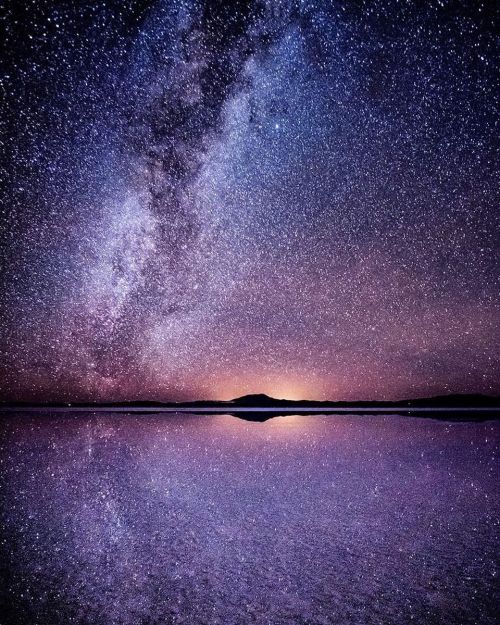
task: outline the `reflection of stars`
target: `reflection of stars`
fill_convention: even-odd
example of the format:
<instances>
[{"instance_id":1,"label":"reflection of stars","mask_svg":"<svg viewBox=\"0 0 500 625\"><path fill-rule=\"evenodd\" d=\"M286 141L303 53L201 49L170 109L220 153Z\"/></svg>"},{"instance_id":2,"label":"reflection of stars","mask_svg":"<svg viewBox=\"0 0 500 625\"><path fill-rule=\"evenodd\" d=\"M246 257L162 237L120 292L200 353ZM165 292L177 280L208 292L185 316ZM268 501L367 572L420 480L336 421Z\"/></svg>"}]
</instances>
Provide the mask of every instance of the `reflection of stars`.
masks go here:
<instances>
[{"instance_id":1,"label":"reflection of stars","mask_svg":"<svg viewBox=\"0 0 500 625\"><path fill-rule=\"evenodd\" d=\"M496 556L499 463L495 461L500 434L496 423L448 424L434 420L380 415L364 420L350 416L289 416L254 425L229 416L144 415L95 414L61 415L11 414L4 419L0 454L2 495L10 501L9 513L2 516L1 565L10 582L1 589L16 625L26 622L25 614L41 614L45 623L170 623L174 605L176 621L196 624L227 622L229 597L232 623L247 623L250 606L253 623L330 622L333 612L344 623L352 622L352 608L365 598L362 622L379 623L381 614L396 615L389 623L436 622L437 610L429 618L429 605L414 582L427 570L446 585L446 596L461 598L442 605L443 622L495 623L496 605L492 591L496 580L489 571ZM400 593L380 592L377 611L371 611L374 578L399 587ZM84 463L74 450L83 441L95 443L95 455ZM463 584L464 561L471 562L468 584ZM357 561L352 576L346 562ZM469 540L471 527L476 528L473 541Z\"/></svg>"}]
</instances>

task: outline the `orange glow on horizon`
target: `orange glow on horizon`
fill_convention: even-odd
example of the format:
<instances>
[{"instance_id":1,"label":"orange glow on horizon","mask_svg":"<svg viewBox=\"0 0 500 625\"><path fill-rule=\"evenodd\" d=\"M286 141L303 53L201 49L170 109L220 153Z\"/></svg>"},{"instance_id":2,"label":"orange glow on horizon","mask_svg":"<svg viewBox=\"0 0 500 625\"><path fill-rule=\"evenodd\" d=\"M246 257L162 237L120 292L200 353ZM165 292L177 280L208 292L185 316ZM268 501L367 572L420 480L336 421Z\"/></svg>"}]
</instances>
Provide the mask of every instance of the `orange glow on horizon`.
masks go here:
<instances>
[{"instance_id":1,"label":"orange glow on horizon","mask_svg":"<svg viewBox=\"0 0 500 625\"><path fill-rule=\"evenodd\" d=\"M291 376L267 375L263 376L251 375L243 375L239 378L226 380L218 380L216 385L211 385L213 399L222 400L230 400L248 394L265 394L276 399L300 400L307 399L321 399L325 398L324 386L321 380L295 375Z\"/></svg>"}]
</instances>

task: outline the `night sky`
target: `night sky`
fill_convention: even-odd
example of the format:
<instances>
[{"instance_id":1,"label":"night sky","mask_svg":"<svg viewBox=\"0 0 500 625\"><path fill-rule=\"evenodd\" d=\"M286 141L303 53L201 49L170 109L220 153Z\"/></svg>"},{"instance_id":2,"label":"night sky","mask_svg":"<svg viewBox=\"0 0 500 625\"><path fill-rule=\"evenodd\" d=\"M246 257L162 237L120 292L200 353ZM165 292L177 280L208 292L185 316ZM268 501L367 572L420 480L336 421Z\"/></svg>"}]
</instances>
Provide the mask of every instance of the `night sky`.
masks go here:
<instances>
[{"instance_id":1,"label":"night sky","mask_svg":"<svg viewBox=\"0 0 500 625\"><path fill-rule=\"evenodd\" d=\"M396 398L454 392L500 393L498 127L497 18L488 2L306 1L301 2L147 1L6 2L0 17L2 56L0 87L1 400L73 400L229 398L249 392L264 392L278 397L347 399Z\"/></svg>"}]
</instances>

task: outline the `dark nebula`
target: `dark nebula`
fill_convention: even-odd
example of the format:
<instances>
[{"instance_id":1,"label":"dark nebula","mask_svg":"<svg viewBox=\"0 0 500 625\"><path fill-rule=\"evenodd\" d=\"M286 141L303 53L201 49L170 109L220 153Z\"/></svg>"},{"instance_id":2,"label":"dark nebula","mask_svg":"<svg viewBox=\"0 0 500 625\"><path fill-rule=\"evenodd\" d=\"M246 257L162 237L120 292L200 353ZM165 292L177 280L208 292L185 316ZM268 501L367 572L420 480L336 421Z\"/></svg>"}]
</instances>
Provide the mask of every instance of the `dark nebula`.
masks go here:
<instances>
[{"instance_id":1,"label":"dark nebula","mask_svg":"<svg viewBox=\"0 0 500 625\"><path fill-rule=\"evenodd\" d=\"M2 306L0 353L2 399L69 400L227 398L253 391L294 398L394 398L450 392L500 393L498 150L498 74L495 62L498 16L485 1L406 3L394 1L211 2L57 2L37 1L4 3L2 22L1 180Z\"/></svg>"}]
</instances>

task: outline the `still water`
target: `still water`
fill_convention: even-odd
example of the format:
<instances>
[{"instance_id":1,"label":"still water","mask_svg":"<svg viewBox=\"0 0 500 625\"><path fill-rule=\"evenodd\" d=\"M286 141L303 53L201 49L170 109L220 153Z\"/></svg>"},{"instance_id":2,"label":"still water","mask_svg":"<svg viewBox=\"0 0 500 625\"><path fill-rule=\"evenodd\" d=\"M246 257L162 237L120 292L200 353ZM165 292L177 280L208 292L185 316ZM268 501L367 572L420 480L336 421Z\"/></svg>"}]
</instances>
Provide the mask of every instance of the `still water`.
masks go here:
<instances>
[{"instance_id":1,"label":"still water","mask_svg":"<svg viewBox=\"0 0 500 625\"><path fill-rule=\"evenodd\" d=\"M231 416L149 415L102 413L21 413L0 415L1 572L0 587L0 622L7 624L94 625L220 624L319 625L335 624L493 624L498 601L499 477L500 423L455 423L397 416L288 416L254 424Z\"/></svg>"}]
</instances>

